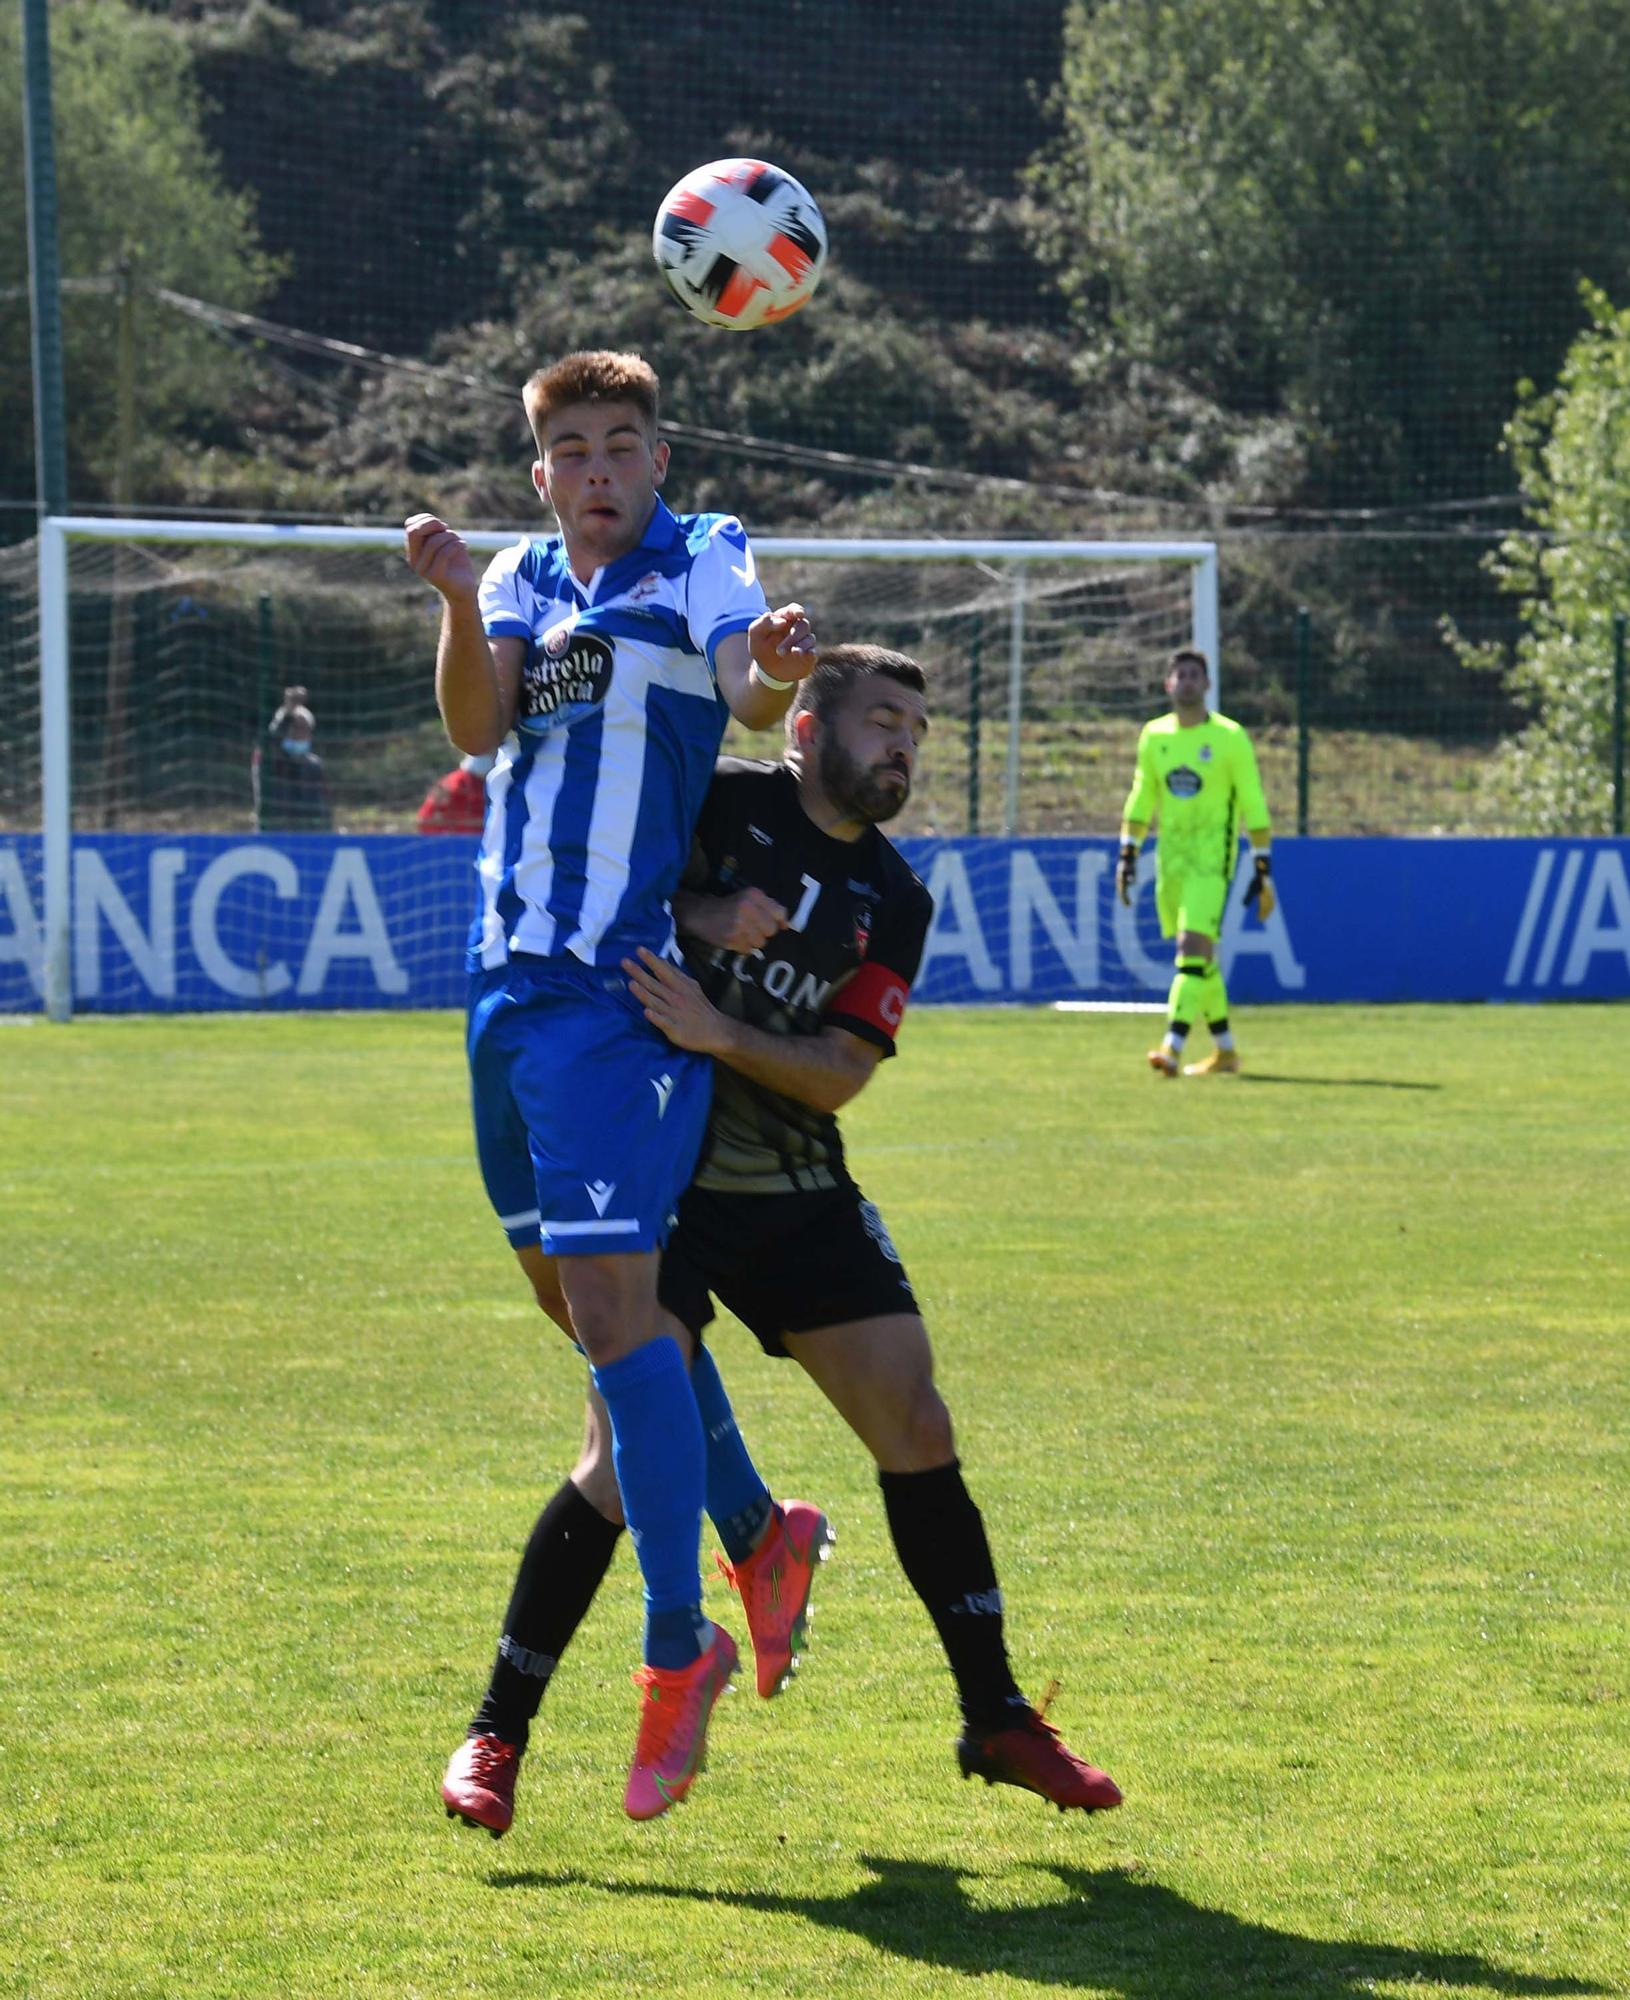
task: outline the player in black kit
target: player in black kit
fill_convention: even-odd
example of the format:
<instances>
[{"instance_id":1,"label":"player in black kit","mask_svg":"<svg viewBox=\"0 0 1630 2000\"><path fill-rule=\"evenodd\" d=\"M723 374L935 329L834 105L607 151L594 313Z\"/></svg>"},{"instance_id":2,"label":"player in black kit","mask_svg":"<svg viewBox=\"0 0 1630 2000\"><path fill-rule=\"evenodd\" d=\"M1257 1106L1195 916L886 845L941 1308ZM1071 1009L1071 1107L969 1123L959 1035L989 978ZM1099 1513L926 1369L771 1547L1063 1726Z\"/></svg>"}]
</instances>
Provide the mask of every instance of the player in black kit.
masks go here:
<instances>
[{"instance_id":1,"label":"player in black kit","mask_svg":"<svg viewBox=\"0 0 1630 2000\"><path fill-rule=\"evenodd\" d=\"M853 644L824 651L788 714L786 759L778 766L722 759L699 821L692 867L673 905L689 971L646 951L624 968L649 1017L676 1045L715 1057L715 1096L703 1156L661 1263L660 1302L698 1351L716 1298L748 1325L769 1354L796 1358L873 1454L898 1559L937 1628L958 1689L964 1725L956 1750L963 1774L1028 1788L1064 1808L1113 1808L1122 1796L1109 1776L1075 1756L1014 1683L1005 1645L1002 1600L980 1514L963 1482L949 1413L934 1383L931 1345L903 1266L879 1214L848 1174L836 1115L893 1049L933 910L926 890L879 828L905 805L927 717L922 668L902 653ZM488 1706L475 1726L523 1737L548 1676L608 1567L622 1523L606 1422L591 1400L585 1448L569 1480L540 1519L521 1567ZM725 1407L722 1436L708 1422L708 1511L720 1529L756 1520L765 1542L726 1566L753 1623L754 1598L785 1593L785 1537L763 1527L775 1511ZM759 1658L761 1694L784 1684L786 1661ZM786 1528L803 1519L826 1535L818 1510L786 1502ZM762 1498L755 1512L732 1508L745 1490ZM527 1681L513 1661L544 1662Z\"/></svg>"}]
</instances>

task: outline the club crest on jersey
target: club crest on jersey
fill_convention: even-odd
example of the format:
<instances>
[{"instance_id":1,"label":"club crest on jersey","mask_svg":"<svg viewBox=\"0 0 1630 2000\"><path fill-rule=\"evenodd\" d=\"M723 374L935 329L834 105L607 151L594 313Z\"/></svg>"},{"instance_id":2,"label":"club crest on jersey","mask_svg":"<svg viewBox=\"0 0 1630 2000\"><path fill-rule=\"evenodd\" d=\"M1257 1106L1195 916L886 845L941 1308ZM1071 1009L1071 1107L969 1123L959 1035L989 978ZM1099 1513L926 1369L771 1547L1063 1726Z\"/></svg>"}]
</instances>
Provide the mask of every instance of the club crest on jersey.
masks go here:
<instances>
[{"instance_id":1,"label":"club crest on jersey","mask_svg":"<svg viewBox=\"0 0 1630 2000\"><path fill-rule=\"evenodd\" d=\"M1201 744L1199 751L1199 757L1202 762L1210 761L1212 756L1212 746L1209 744Z\"/></svg>"},{"instance_id":2,"label":"club crest on jersey","mask_svg":"<svg viewBox=\"0 0 1630 2000\"><path fill-rule=\"evenodd\" d=\"M854 919L853 948L859 960L865 960L868 951L873 911L868 905L862 905L855 910Z\"/></svg>"},{"instance_id":3,"label":"club crest on jersey","mask_svg":"<svg viewBox=\"0 0 1630 2000\"><path fill-rule=\"evenodd\" d=\"M600 706L611 687L614 657L612 645L602 637L563 625L546 634L541 648L532 649L524 666L520 698L520 727L542 730Z\"/></svg>"},{"instance_id":4,"label":"club crest on jersey","mask_svg":"<svg viewBox=\"0 0 1630 2000\"><path fill-rule=\"evenodd\" d=\"M1167 773L1165 782L1168 790L1174 797L1189 798L1199 793L1203 786L1201 774L1186 766L1179 766Z\"/></svg>"},{"instance_id":5,"label":"club crest on jersey","mask_svg":"<svg viewBox=\"0 0 1630 2000\"><path fill-rule=\"evenodd\" d=\"M657 594L661 586L661 579L656 572L648 572L637 581L625 594L627 603L638 604L646 601Z\"/></svg>"}]
</instances>

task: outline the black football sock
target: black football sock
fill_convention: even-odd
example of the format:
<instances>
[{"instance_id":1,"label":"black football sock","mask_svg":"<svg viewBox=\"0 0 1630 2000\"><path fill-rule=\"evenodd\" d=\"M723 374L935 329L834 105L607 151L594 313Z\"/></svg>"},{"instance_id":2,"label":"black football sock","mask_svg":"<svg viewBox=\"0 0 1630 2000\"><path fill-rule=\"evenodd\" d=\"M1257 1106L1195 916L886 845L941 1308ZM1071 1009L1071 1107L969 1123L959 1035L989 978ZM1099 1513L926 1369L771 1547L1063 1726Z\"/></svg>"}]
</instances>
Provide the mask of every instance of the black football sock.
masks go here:
<instances>
[{"instance_id":1,"label":"black football sock","mask_svg":"<svg viewBox=\"0 0 1630 2000\"><path fill-rule=\"evenodd\" d=\"M933 1620L955 1679L965 1722L974 1732L987 1732L1011 1720L1012 1705L1024 1703L1011 1671L1005 1646L1002 1601L981 1516L964 1484L958 1460L923 1473L879 1473L887 1519L902 1567Z\"/></svg>"},{"instance_id":2,"label":"black football sock","mask_svg":"<svg viewBox=\"0 0 1630 2000\"><path fill-rule=\"evenodd\" d=\"M521 1560L487 1692L470 1726L472 1733L492 1733L523 1748L553 1670L586 1613L612 1559L622 1527L606 1520L568 1479L556 1493L537 1520Z\"/></svg>"}]
</instances>

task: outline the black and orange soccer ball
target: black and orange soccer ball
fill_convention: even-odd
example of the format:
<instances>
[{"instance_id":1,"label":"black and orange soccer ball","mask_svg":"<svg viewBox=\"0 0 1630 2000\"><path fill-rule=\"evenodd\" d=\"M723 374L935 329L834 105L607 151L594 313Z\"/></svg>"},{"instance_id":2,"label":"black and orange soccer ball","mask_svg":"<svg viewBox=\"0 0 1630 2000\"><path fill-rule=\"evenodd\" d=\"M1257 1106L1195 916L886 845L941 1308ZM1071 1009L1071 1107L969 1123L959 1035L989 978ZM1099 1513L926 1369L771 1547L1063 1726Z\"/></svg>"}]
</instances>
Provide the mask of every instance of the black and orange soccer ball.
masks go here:
<instances>
[{"instance_id":1,"label":"black and orange soccer ball","mask_svg":"<svg viewBox=\"0 0 1630 2000\"><path fill-rule=\"evenodd\" d=\"M816 202L795 178L765 161L727 158L692 170L672 188L658 209L653 230L653 254L670 288L690 313L711 326L744 331L775 324L801 309L814 294L823 273L827 251L826 228Z\"/></svg>"}]
</instances>

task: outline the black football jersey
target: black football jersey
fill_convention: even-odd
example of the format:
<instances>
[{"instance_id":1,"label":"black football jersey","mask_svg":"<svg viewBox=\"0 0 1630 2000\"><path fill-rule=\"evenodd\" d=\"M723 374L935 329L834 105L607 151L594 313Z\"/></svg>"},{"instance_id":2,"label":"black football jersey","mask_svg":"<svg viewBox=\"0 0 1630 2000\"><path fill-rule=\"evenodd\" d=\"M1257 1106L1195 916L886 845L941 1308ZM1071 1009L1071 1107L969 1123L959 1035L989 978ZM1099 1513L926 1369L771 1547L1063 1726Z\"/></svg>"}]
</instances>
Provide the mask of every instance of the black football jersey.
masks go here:
<instances>
[{"instance_id":1,"label":"black football jersey","mask_svg":"<svg viewBox=\"0 0 1630 2000\"><path fill-rule=\"evenodd\" d=\"M773 1034L810 1035L833 1023L893 1054L895 1034L920 963L932 913L930 894L893 845L875 826L850 843L825 834L803 812L794 773L784 765L721 758L700 816L687 888L721 896L754 886L789 912L788 926L753 953L735 953L682 939L690 968L720 1011ZM717 1064L713 1108L696 1185L741 1194L830 1189L848 1181L837 1119Z\"/></svg>"}]
</instances>

